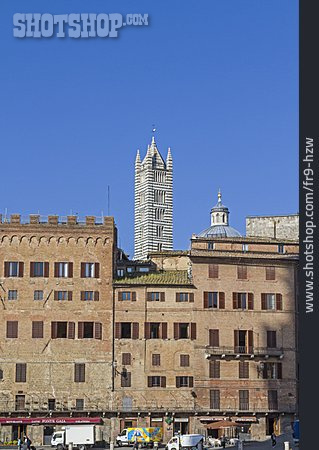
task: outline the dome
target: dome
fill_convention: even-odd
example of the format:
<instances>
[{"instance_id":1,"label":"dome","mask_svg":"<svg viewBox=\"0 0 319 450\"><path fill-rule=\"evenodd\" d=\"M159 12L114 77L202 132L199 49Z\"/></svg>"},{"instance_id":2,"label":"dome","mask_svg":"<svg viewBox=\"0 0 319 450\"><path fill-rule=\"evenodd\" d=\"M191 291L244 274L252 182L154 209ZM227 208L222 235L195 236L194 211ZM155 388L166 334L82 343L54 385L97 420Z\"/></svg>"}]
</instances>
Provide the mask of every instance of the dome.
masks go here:
<instances>
[{"instance_id":1,"label":"dome","mask_svg":"<svg viewBox=\"0 0 319 450\"><path fill-rule=\"evenodd\" d=\"M203 231L196 236L199 237L209 238L213 237L241 237L241 234L235 229L229 225L229 211L227 207L222 204L221 197L221 193L219 189L218 196L218 201L216 205L212 208L211 213L211 226Z\"/></svg>"},{"instance_id":2,"label":"dome","mask_svg":"<svg viewBox=\"0 0 319 450\"><path fill-rule=\"evenodd\" d=\"M207 238L216 237L241 237L241 235L237 230L232 227L228 225L217 225L219 224L211 226L210 227L198 234L197 233L197 237L203 237Z\"/></svg>"}]
</instances>

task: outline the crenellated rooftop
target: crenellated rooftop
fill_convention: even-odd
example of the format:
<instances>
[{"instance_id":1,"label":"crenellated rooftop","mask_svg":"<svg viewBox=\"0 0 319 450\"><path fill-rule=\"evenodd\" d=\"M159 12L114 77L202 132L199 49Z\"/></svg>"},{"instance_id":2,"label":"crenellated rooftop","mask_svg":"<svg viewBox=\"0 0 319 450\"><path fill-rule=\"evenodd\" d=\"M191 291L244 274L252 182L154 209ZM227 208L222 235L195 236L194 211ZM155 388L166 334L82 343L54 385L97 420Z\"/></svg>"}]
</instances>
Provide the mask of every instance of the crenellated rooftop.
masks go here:
<instances>
[{"instance_id":1,"label":"crenellated rooftop","mask_svg":"<svg viewBox=\"0 0 319 450\"><path fill-rule=\"evenodd\" d=\"M56 215L51 215L45 216L38 214L31 214L27 216L23 216L19 214L12 214L7 217L0 214L0 224L5 225L35 225L62 226L114 226L114 218L110 216L104 216L100 217L94 216L89 216L81 217L77 215L60 216Z\"/></svg>"}]
</instances>

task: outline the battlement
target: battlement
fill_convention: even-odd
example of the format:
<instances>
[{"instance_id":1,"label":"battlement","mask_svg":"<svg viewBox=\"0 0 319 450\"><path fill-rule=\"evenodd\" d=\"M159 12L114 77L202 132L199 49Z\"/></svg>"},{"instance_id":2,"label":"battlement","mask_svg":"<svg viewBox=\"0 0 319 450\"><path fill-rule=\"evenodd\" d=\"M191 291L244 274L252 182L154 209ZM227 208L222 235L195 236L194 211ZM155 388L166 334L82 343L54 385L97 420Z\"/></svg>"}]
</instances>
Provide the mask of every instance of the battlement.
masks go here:
<instances>
[{"instance_id":1,"label":"battlement","mask_svg":"<svg viewBox=\"0 0 319 450\"><path fill-rule=\"evenodd\" d=\"M28 216L22 216L19 214L12 214L8 217L0 214L0 224L5 225L20 225L63 226L83 227L84 226L108 226L114 227L114 218L110 216L101 216L103 217L89 216L82 217L75 215L64 216L52 215L45 216L38 214L31 214Z\"/></svg>"}]
</instances>

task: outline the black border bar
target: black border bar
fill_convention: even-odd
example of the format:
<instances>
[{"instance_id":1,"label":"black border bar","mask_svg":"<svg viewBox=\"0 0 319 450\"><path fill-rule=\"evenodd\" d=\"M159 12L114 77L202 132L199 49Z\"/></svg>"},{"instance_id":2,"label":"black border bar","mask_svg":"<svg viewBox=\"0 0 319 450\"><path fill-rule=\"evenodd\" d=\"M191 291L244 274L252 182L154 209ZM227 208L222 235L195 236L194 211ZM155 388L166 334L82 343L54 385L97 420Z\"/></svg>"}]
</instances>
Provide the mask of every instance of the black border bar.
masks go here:
<instances>
[{"instance_id":1,"label":"black border bar","mask_svg":"<svg viewBox=\"0 0 319 450\"><path fill-rule=\"evenodd\" d=\"M300 152L299 159L299 195L300 217L300 252L298 305L299 325L297 332L299 347L299 404L300 429L300 443L299 448L303 450L314 450L319 445L316 441L319 431L319 373L316 366L319 360L319 277L318 244L319 223L318 219L319 207L319 47L319 0L299 0L300 48L300 74L299 85L300 115L299 124L300 128L299 143Z\"/></svg>"}]
</instances>

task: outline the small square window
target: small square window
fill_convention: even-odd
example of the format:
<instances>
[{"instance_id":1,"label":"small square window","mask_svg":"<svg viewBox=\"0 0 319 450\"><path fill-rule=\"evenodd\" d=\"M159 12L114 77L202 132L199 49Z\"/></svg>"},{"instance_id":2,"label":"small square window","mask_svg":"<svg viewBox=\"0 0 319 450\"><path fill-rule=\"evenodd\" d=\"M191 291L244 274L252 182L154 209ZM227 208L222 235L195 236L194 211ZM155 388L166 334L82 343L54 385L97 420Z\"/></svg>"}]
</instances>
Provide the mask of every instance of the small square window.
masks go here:
<instances>
[{"instance_id":1,"label":"small square window","mask_svg":"<svg viewBox=\"0 0 319 450\"><path fill-rule=\"evenodd\" d=\"M78 411L83 411L84 409L84 399L76 399L76 404L75 409Z\"/></svg>"},{"instance_id":2,"label":"small square window","mask_svg":"<svg viewBox=\"0 0 319 450\"><path fill-rule=\"evenodd\" d=\"M9 290L8 293L8 300L17 300L18 296L18 291L16 290Z\"/></svg>"},{"instance_id":3,"label":"small square window","mask_svg":"<svg viewBox=\"0 0 319 450\"><path fill-rule=\"evenodd\" d=\"M43 300L43 290L35 290L34 293L34 300Z\"/></svg>"},{"instance_id":4,"label":"small square window","mask_svg":"<svg viewBox=\"0 0 319 450\"><path fill-rule=\"evenodd\" d=\"M278 253L283 254L285 253L285 248L283 244L278 244Z\"/></svg>"},{"instance_id":5,"label":"small square window","mask_svg":"<svg viewBox=\"0 0 319 450\"><path fill-rule=\"evenodd\" d=\"M208 250L215 250L215 243L214 242L210 242L207 244Z\"/></svg>"}]
</instances>

